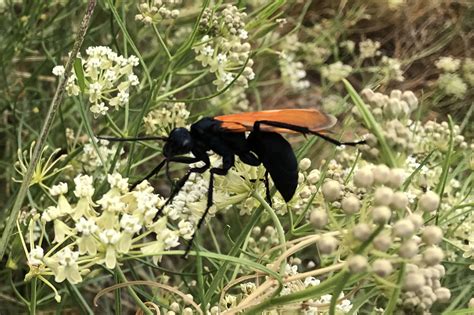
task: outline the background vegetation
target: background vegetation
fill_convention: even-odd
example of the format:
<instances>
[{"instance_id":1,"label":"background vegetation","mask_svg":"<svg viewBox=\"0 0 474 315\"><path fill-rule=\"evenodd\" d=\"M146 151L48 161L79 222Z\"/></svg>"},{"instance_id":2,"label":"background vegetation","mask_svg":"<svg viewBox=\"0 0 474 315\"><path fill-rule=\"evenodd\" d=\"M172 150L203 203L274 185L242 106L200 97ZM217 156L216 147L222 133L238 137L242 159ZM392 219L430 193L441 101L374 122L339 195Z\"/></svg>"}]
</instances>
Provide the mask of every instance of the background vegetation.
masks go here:
<instances>
[{"instance_id":1,"label":"background vegetation","mask_svg":"<svg viewBox=\"0 0 474 315\"><path fill-rule=\"evenodd\" d=\"M374 314L378 312L468 314L473 288L473 159L472 155L474 63L472 53L474 6L468 1L377 1L147 1L147 6L134 1L99 0L73 70L76 79L68 81L65 97L57 112L46 141L47 145L31 182L18 220L8 221L19 190L62 73L56 66L65 64L86 9L86 1L0 1L0 109L2 114L0 128L0 230L3 240L9 239L0 264L0 295L2 315L23 312L121 313L144 312L185 314L202 311L305 312L309 314L351 312ZM217 183L215 208L207 226L201 228L189 259L180 258L205 202L206 176L194 179L181 195L183 203L167 209L164 226L142 224L136 248L114 249L117 265L106 262L107 243L101 242L97 256L90 253L79 264L80 282L76 274L65 272L66 280L58 278L64 248L76 249L79 235L73 211L78 211L79 187L93 187L90 204L100 215L106 207L98 201L113 193L123 197L128 193L106 175L116 172L133 182L145 176L161 159L162 142L118 144L95 141L94 135L133 136L139 134L166 135L175 126L188 126L201 117L242 111L313 106L339 117L333 136L355 140L367 134L368 144L357 149L338 149L316 138L289 137L299 159L302 179L297 193L287 209L276 193L272 209L262 201L263 187L257 179L264 170L249 170L239 162L232 176ZM442 258L432 264L445 266L436 281L450 291L427 297L431 304L407 288L406 275L414 265L425 269L427 253L404 254L402 247L414 233L421 241L425 230L420 225L408 236L396 234L396 223L417 212L426 226L437 225L442 231ZM121 72L108 87L91 69L93 51L87 53L87 47L106 46L118 56L99 55ZM378 184L414 199L402 211L392 204L379 204ZM150 180L155 192L157 208L171 189L165 175ZM394 234L390 249L381 252L372 242L383 227ZM402 183L364 182L364 175L378 177L387 168L387 178L396 178L397 170L404 170ZM375 216L373 208L391 206L392 221ZM156 241L167 243L149 255L139 249ZM132 280L146 281L106 292L101 290ZM171 169L173 179L183 175L187 168L175 164ZM361 224L370 224L369 237L356 236ZM356 212L343 205L350 197L357 196ZM373 263L383 259L391 261L392 272ZM58 242L59 221L70 228ZM357 255L363 256L358 269L348 263ZM89 184L75 180L81 174L95 179ZM321 243L321 235L333 236L339 247L329 241ZM195 306L173 290L192 295ZM160 234L165 225L176 240ZM91 300L100 292L104 293L96 307ZM41 256L33 250L37 244L45 251ZM419 248L431 247L425 236ZM312 272L310 281L297 275ZM101 92L94 91L94 83L101 82ZM59 261L47 263L46 254ZM62 212L53 216L50 206ZM342 292L344 299L330 299ZM7 222L15 222L11 234ZM69 183L65 191L58 184Z\"/></svg>"}]
</instances>

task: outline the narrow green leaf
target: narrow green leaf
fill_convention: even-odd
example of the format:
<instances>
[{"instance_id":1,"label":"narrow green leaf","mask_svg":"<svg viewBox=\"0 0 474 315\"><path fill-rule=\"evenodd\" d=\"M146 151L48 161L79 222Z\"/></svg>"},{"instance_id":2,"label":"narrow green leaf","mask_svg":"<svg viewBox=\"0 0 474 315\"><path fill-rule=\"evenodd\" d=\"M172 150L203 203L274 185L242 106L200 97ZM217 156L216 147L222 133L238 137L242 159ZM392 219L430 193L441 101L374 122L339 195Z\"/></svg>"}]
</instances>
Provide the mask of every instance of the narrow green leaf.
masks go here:
<instances>
[{"instance_id":1,"label":"narrow green leaf","mask_svg":"<svg viewBox=\"0 0 474 315\"><path fill-rule=\"evenodd\" d=\"M73 66L74 68L74 72L76 76L79 87L82 93L84 93L85 89L85 78L83 69L82 64L82 60L79 58L75 58Z\"/></svg>"}]
</instances>

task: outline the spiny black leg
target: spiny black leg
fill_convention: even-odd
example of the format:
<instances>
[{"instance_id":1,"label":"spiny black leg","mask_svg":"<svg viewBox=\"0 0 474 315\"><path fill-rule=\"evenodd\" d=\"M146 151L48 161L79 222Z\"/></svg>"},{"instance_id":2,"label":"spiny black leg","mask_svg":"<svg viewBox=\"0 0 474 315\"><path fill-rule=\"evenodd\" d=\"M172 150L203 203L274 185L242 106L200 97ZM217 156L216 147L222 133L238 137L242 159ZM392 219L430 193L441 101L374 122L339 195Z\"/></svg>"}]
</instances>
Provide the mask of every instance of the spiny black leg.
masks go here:
<instances>
[{"instance_id":1,"label":"spiny black leg","mask_svg":"<svg viewBox=\"0 0 474 315\"><path fill-rule=\"evenodd\" d=\"M185 259L188 255L188 254L192 247L195 236L205 219L210 209L213 204L214 177L214 175L218 175L225 176L228 172L230 168L234 165L235 159L234 154L227 154L223 156L223 164L222 168L210 168L210 175L208 191L207 200L207 205L205 210L202 216L199 220L195 230L189 242L184 255Z\"/></svg>"},{"instance_id":2,"label":"spiny black leg","mask_svg":"<svg viewBox=\"0 0 474 315\"><path fill-rule=\"evenodd\" d=\"M192 247L195 237L206 217L208 213L210 208L213 204L213 197L214 175L211 171L210 176L209 186L208 188L207 203L206 208L201 218L200 218L193 234L187 245L184 256L186 259Z\"/></svg>"},{"instance_id":3,"label":"spiny black leg","mask_svg":"<svg viewBox=\"0 0 474 315\"><path fill-rule=\"evenodd\" d=\"M171 194L168 198L166 202L160 208L155 216L155 218L159 216L162 212L164 208L172 202L174 198L180 191L192 173L200 173L200 174L204 172L208 169L210 165L206 164L205 166L198 168L191 168L176 184Z\"/></svg>"},{"instance_id":4,"label":"spiny black leg","mask_svg":"<svg viewBox=\"0 0 474 315\"><path fill-rule=\"evenodd\" d=\"M160 171L163 166L167 161L166 159L165 159L153 169L148 175L141 179L142 180L137 181L130 186L130 190L132 190L138 185L142 182L149 179Z\"/></svg>"},{"instance_id":5,"label":"spiny black leg","mask_svg":"<svg viewBox=\"0 0 474 315\"><path fill-rule=\"evenodd\" d=\"M193 157L172 157L174 158L165 159L157 166L145 177L138 181L134 183L130 186L130 190L132 190L138 185L142 182L149 179L155 175L158 174L161 169L164 165L166 163L167 176L169 176L169 163L166 162L173 162L189 164L194 163L200 161L200 159Z\"/></svg>"},{"instance_id":6,"label":"spiny black leg","mask_svg":"<svg viewBox=\"0 0 474 315\"><path fill-rule=\"evenodd\" d=\"M339 146L342 145L354 146L366 143L366 140L362 140L353 142L342 142L338 140L334 139L319 132L310 130L306 127L299 126L280 122L261 120L263 121L255 121L253 129L259 132L260 128L260 125L264 125L292 130L304 134L312 134L317 136L329 142Z\"/></svg>"},{"instance_id":7,"label":"spiny black leg","mask_svg":"<svg viewBox=\"0 0 474 315\"><path fill-rule=\"evenodd\" d=\"M268 171L266 171L264 177L264 181L266 192L266 199L268 204L272 207L272 200L269 185Z\"/></svg>"}]
</instances>

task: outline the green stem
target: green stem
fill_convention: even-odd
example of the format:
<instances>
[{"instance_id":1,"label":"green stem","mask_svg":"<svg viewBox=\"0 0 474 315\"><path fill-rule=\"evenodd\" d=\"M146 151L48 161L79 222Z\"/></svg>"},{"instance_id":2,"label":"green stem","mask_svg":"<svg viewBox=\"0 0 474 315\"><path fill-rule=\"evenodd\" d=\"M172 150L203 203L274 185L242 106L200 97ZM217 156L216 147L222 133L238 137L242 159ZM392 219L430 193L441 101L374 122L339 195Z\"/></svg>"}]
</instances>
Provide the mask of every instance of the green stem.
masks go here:
<instances>
[{"instance_id":1,"label":"green stem","mask_svg":"<svg viewBox=\"0 0 474 315\"><path fill-rule=\"evenodd\" d=\"M29 309L30 315L36 315L37 296L37 278L35 277L33 277L31 281L31 295L29 305Z\"/></svg>"},{"instance_id":2,"label":"green stem","mask_svg":"<svg viewBox=\"0 0 474 315\"><path fill-rule=\"evenodd\" d=\"M0 260L2 260L9 242L12 231L15 224L14 224L24 200L35 169L38 163L49 133L52 127L55 115L58 110L63 98L64 93L66 88L66 84L71 72L75 58L80 50L88 28L90 20L94 11L96 4L96 0L89 0L85 15L82 20L73 48L66 64L64 76L59 78L59 83L51 103L40 134L34 150L33 155L17 196L4 230L0 243Z\"/></svg>"},{"instance_id":3,"label":"green stem","mask_svg":"<svg viewBox=\"0 0 474 315\"><path fill-rule=\"evenodd\" d=\"M402 282L404 278L406 265L405 263L402 263L400 267L400 268L397 281L397 286L393 291L385 311L386 314L393 314L395 310L399 296L400 295Z\"/></svg>"},{"instance_id":4,"label":"green stem","mask_svg":"<svg viewBox=\"0 0 474 315\"><path fill-rule=\"evenodd\" d=\"M282 226L280 221L274 210L260 195L257 191L254 191L253 194L254 198L256 198L264 208L269 213L276 228L279 239L280 245L282 246L281 250L283 254L286 250L286 244L285 233ZM281 264L280 269L280 274L285 276L286 259L284 259Z\"/></svg>"},{"instance_id":5,"label":"green stem","mask_svg":"<svg viewBox=\"0 0 474 315\"><path fill-rule=\"evenodd\" d=\"M171 59L173 58L168 48L160 34L155 24L153 24L153 29L157 37L160 44L165 51L167 56L169 60L173 60Z\"/></svg>"},{"instance_id":6,"label":"green stem","mask_svg":"<svg viewBox=\"0 0 474 315\"><path fill-rule=\"evenodd\" d=\"M127 286L127 289L129 293L132 297L133 299L143 311L145 314L149 315L153 315L153 313L144 303L139 297L136 293L131 286ZM122 282L124 283L128 282L123 272L119 266L117 264L116 269L116 273Z\"/></svg>"}]
</instances>

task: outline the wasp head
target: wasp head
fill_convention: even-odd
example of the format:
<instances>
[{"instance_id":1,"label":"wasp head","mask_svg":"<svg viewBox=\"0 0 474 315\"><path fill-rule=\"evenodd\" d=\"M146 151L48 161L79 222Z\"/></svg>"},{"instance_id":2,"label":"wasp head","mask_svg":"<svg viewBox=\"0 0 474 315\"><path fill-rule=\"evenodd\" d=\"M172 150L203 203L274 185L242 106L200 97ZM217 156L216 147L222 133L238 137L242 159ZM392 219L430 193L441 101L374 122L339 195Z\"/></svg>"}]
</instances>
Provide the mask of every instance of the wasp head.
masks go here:
<instances>
[{"instance_id":1,"label":"wasp head","mask_svg":"<svg viewBox=\"0 0 474 315\"><path fill-rule=\"evenodd\" d=\"M193 144L193 140L191 135L189 131L185 128L175 128L170 134L167 141L164 146L163 153L165 157L171 157L188 153L192 150Z\"/></svg>"}]
</instances>

